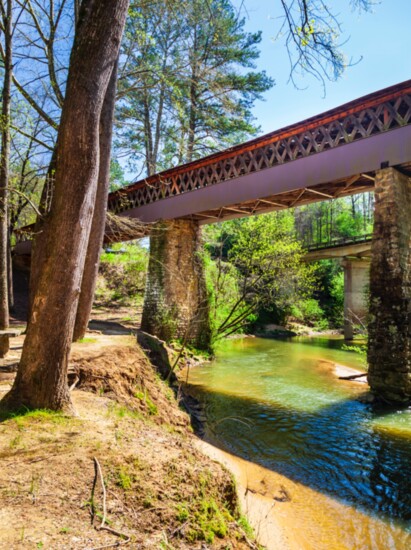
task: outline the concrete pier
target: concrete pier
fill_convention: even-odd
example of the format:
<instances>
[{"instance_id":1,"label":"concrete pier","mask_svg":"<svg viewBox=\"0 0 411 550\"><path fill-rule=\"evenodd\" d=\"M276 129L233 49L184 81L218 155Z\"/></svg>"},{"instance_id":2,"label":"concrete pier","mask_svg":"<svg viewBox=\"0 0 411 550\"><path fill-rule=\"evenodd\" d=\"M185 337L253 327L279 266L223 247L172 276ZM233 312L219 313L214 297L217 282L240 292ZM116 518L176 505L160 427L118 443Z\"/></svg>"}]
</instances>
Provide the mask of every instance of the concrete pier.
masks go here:
<instances>
[{"instance_id":1,"label":"concrete pier","mask_svg":"<svg viewBox=\"0 0 411 550\"><path fill-rule=\"evenodd\" d=\"M342 262L344 273L344 338L352 341L354 333L354 325L366 324L366 319L368 312L368 303L367 296L369 284L370 263L368 259L357 259L345 258Z\"/></svg>"}]
</instances>

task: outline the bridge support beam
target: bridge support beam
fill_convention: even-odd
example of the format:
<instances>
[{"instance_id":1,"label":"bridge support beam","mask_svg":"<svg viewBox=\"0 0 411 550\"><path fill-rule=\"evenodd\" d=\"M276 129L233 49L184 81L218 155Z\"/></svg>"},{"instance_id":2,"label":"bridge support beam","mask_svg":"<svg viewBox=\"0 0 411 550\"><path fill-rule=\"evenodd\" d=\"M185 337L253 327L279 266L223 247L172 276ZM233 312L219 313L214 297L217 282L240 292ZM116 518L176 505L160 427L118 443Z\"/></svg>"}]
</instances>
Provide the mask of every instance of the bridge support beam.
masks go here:
<instances>
[{"instance_id":1,"label":"bridge support beam","mask_svg":"<svg viewBox=\"0 0 411 550\"><path fill-rule=\"evenodd\" d=\"M366 292L369 282L370 264L367 259L353 259L345 258L342 263L344 270L344 338L347 340L352 340L354 335L353 326L365 321L368 311L368 306L366 296Z\"/></svg>"},{"instance_id":2,"label":"bridge support beam","mask_svg":"<svg viewBox=\"0 0 411 550\"><path fill-rule=\"evenodd\" d=\"M204 350L210 349L211 339L208 298L206 287L203 261L201 255L201 233L198 223L188 220L159 221L152 230L150 240L150 256L141 329L166 341L178 339Z\"/></svg>"},{"instance_id":3,"label":"bridge support beam","mask_svg":"<svg viewBox=\"0 0 411 550\"><path fill-rule=\"evenodd\" d=\"M400 403L408 403L411 399L411 179L393 168L386 168L377 172L375 194L375 215L370 284L370 311L368 355L369 369L368 379L371 389L384 400Z\"/></svg>"}]
</instances>

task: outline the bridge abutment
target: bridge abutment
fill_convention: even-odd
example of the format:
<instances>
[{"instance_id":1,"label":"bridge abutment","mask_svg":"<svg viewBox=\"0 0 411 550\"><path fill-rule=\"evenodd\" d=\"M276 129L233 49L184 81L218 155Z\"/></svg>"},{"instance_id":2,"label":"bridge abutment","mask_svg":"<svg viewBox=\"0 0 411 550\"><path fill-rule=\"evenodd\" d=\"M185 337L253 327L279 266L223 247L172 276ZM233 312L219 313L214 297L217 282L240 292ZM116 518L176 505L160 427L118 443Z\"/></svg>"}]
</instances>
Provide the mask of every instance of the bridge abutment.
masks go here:
<instances>
[{"instance_id":1,"label":"bridge abutment","mask_svg":"<svg viewBox=\"0 0 411 550\"><path fill-rule=\"evenodd\" d=\"M370 268L370 263L368 259L357 259L345 258L342 263L344 271L344 338L352 341L354 333L353 327L358 324L365 323L365 318L368 312L368 305L366 297L367 288L369 284Z\"/></svg>"},{"instance_id":2,"label":"bridge abutment","mask_svg":"<svg viewBox=\"0 0 411 550\"><path fill-rule=\"evenodd\" d=\"M374 235L373 239L370 284L370 309L368 354L369 370L368 379L371 389L382 398L389 401L408 403L411 399L411 215L411 179L393 168L387 168L376 172Z\"/></svg>"},{"instance_id":3,"label":"bridge abutment","mask_svg":"<svg viewBox=\"0 0 411 550\"><path fill-rule=\"evenodd\" d=\"M159 221L152 230L150 240L150 256L141 329L166 341L178 339L193 345L199 349L208 350L211 344L211 333L209 315L208 293L206 287L204 268L201 250L201 233L198 223L190 220Z\"/></svg>"}]
</instances>

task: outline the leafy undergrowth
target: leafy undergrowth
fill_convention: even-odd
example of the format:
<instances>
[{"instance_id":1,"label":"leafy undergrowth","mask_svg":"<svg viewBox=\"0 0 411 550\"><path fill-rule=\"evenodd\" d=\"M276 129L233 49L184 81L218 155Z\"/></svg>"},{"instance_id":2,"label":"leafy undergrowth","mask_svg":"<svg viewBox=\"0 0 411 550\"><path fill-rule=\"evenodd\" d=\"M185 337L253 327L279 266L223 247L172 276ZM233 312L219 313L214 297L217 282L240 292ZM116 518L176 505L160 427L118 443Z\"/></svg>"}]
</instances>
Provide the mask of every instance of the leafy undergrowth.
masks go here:
<instances>
[{"instance_id":1,"label":"leafy undergrowth","mask_svg":"<svg viewBox=\"0 0 411 550\"><path fill-rule=\"evenodd\" d=\"M120 534L131 539L123 547L137 549L243 549L256 546L249 542L250 535L240 515L233 481L222 467L199 453L194 447L187 416L178 407L172 391L159 378L137 345L117 345L113 336L111 346L94 344L74 352L73 362L77 385L72 395L79 417L72 418L45 411L35 411L13 416L3 416L0 428L0 548L15 549L91 549L126 541ZM106 490L106 524L112 531L97 529L105 512L101 478L95 474L94 457L100 465ZM4 383L0 390L7 391L8 386ZM96 478L97 482L93 497L93 483Z\"/></svg>"},{"instance_id":2,"label":"leafy undergrowth","mask_svg":"<svg viewBox=\"0 0 411 550\"><path fill-rule=\"evenodd\" d=\"M111 249L117 253L103 253L100 260L100 267L96 290L96 303L101 306L123 305L132 303L135 305L142 303L149 257L147 248L144 247L137 243L118 243L111 246Z\"/></svg>"}]
</instances>

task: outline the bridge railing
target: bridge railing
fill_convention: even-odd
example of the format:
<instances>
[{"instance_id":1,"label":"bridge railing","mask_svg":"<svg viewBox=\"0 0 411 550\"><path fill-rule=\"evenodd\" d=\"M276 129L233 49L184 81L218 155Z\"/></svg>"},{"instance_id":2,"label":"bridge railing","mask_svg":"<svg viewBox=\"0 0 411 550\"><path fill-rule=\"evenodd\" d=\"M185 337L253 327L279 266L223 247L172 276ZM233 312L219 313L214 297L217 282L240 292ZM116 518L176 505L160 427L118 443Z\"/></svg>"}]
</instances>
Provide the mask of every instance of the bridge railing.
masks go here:
<instances>
[{"instance_id":1,"label":"bridge railing","mask_svg":"<svg viewBox=\"0 0 411 550\"><path fill-rule=\"evenodd\" d=\"M324 241L307 245L305 245L305 249L309 252L319 250L331 248L337 248L342 246L346 246L352 244L359 244L371 242L373 235L371 234L363 234L365 235L352 236L348 237L336 238L329 239L328 241Z\"/></svg>"},{"instance_id":2,"label":"bridge railing","mask_svg":"<svg viewBox=\"0 0 411 550\"><path fill-rule=\"evenodd\" d=\"M365 138L411 124L411 80L369 95L312 118L196 161L156 174L110 194L109 199L109 207L115 214L146 205L153 202L209 186L299 159Z\"/></svg>"}]
</instances>

